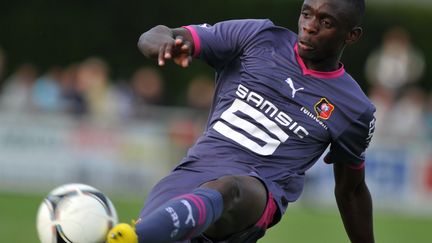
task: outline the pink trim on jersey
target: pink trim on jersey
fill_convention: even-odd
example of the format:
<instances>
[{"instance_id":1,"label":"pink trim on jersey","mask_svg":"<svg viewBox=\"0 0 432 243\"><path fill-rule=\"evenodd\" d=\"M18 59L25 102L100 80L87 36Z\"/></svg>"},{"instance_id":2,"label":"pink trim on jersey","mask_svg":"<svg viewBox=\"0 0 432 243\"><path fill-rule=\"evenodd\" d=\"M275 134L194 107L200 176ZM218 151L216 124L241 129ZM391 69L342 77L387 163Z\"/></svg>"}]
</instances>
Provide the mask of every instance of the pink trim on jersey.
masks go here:
<instances>
[{"instance_id":1,"label":"pink trim on jersey","mask_svg":"<svg viewBox=\"0 0 432 243\"><path fill-rule=\"evenodd\" d=\"M344 66L341 62L340 65L342 66L338 69L334 71L329 72L325 72L308 69L301 58L298 53L298 45L297 42L294 46L294 50L296 57L297 61L301 68L303 73L303 75L310 75L317 78L337 78L341 76L345 73Z\"/></svg>"},{"instance_id":2,"label":"pink trim on jersey","mask_svg":"<svg viewBox=\"0 0 432 243\"><path fill-rule=\"evenodd\" d=\"M272 223L274 215L277 209L277 207L272 195L272 193L268 193L268 196L267 205L260 219L259 220L256 224L256 226L263 229L267 229L270 224Z\"/></svg>"},{"instance_id":3,"label":"pink trim on jersey","mask_svg":"<svg viewBox=\"0 0 432 243\"><path fill-rule=\"evenodd\" d=\"M194 51L193 56L197 58L199 55L201 51L201 44L200 39L195 29L191 26L183 26L183 28L188 29L191 34L193 39Z\"/></svg>"}]
</instances>

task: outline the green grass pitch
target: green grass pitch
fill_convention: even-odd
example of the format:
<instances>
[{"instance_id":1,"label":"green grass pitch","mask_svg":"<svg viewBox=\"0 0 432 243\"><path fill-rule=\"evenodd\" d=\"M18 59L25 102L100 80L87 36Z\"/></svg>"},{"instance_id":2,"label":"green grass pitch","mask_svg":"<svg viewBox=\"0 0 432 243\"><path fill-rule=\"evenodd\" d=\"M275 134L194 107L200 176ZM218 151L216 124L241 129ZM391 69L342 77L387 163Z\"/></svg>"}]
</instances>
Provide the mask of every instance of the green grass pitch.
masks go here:
<instances>
[{"instance_id":1,"label":"green grass pitch","mask_svg":"<svg viewBox=\"0 0 432 243\"><path fill-rule=\"evenodd\" d=\"M267 234L259 243L340 243L349 242L342 225L337 211L320 211L302 207L298 205L290 208L281 223L269 230ZM38 243L35 224L36 213L43 196L12 194L14 193L0 193L0 242L17 243ZM376 239L376 243L428 243L432 242L432 217L424 217L420 218L386 213L376 213L374 222ZM113 201L117 209L121 222L128 222L137 215L143 203L141 199L117 200L113 197Z\"/></svg>"}]
</instances>

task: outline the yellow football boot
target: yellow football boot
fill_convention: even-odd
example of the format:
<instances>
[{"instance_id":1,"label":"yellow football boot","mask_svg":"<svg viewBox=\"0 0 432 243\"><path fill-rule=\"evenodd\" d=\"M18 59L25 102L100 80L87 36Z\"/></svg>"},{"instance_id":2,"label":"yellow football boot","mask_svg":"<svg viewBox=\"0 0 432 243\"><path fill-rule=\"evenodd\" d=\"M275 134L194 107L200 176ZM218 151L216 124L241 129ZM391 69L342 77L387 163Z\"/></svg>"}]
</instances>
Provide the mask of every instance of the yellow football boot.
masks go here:
<instances>
[{"instance_id":1,"label":"yellow football boot","mask_svg":"<svg viewBox=\"0 0 432 243\"><path fill-rule=\"evenodd\" d=\"M125 223L120 223L115 226L108 232L106 240L106 243L138 243L138 237L133 226L130 225Z\"/></svg>"}]
</instances>

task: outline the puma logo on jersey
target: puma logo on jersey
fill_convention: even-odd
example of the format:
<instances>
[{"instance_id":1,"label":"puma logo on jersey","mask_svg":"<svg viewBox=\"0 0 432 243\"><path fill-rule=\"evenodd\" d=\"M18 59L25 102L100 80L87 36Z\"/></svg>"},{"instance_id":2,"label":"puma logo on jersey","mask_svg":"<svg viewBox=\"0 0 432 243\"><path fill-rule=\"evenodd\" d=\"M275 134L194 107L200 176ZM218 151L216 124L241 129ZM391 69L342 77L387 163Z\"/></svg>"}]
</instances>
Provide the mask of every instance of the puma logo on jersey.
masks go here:
<instances>
[{"instance_id":1,"label":"puma logo on jersey","mask_svg":"<svg viewBox=\"0 0 432 243\"><path fill-rule=\"evenodd\" d=\"M295 97L296 92L303 90L304 90L304 87L303 87L296 89L295 89L293 80L290 78L288 78L284 81L288 84L292 90L292 98L296 98Z\"/></svg>"},{"instance_id":2,"label":"puma logo on jersey","mask_svg":"<svg viewBox=\"0 0 432 243\"><path fill-rule=\"evenodd\" d=\"M212 26L206 23L202 23L204 24L199 25L199 27L205 28L209 28Z\"/></svg>"}]
</instances>

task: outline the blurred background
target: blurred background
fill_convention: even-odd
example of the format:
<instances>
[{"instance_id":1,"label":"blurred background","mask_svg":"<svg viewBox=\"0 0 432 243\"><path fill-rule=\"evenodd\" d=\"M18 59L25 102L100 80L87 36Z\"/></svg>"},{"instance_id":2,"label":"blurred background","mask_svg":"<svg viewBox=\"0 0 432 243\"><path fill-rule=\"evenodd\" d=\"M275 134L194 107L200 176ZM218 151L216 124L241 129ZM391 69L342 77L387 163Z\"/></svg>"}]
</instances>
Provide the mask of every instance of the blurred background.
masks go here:
<instances>
[{"instance_id":1,"label":"blurred background","mask_svg":"<svg viewBox=\"0 0 432 243\"><path fill-rule=\"evenodd\" d=\"M302 1L288 0L187 1L77 0L0 0L0 233L7 242L38 242L34 222L38 205L50 190L64 183L77 182L89 184L101 190L114 200L123 221L128 221L137 215L149 188L179 161L203 129L213 94L213 71L197 59L187 71L172 64L159 68L154 60L147 60L139 53L136 44L141 33L158 24L174 27L191 24L210 23L237 18L270 18L276 24L295 30ZM369 0L363 25L365 31L362 40L354 46L346 49L343 59L346 69L359 83L377 107L376 132L367 154L367 180L374 199L376 215L375 222L378 242L432 242L432 109L432 30L432 0ZM270 231L264 242L348 242L335 207L332 168L319 161L307 176L307 186L301 200L291 207L282 223Z\"/></svg>"}]
</instances>

